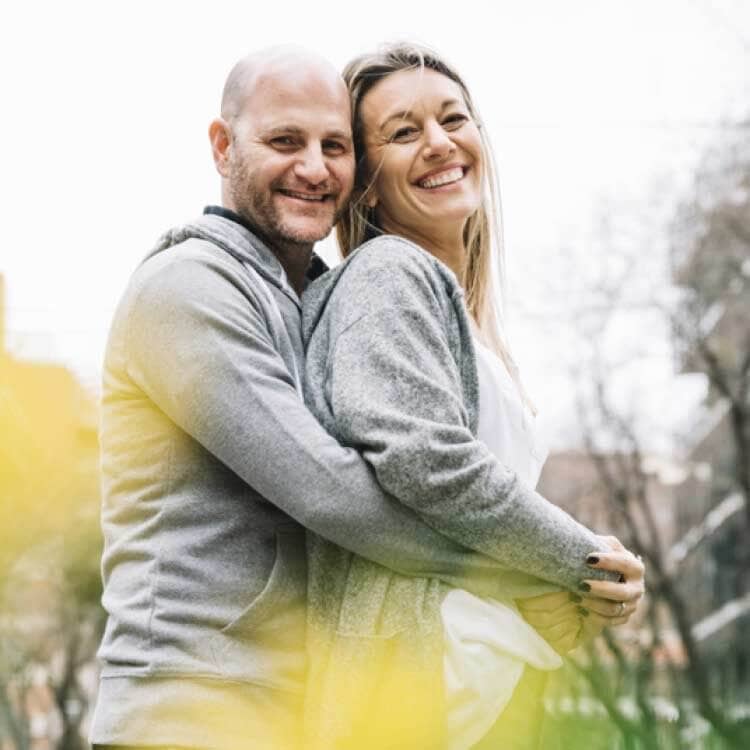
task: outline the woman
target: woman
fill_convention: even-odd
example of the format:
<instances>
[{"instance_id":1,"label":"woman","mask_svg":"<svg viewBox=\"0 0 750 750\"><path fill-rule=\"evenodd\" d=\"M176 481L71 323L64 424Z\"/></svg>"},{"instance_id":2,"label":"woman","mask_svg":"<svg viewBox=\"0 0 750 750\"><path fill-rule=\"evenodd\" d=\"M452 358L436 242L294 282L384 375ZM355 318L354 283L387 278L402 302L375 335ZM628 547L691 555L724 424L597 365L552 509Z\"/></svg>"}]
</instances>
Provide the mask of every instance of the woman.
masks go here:
<instances>
[{"instance_id":1,"label":"woman","mask_svg":"<svg viewBox=\"0 0 750 750\"><path fill-rule=\"evenodd\" d=\"M306 715L309 748L439 748L466 750L479 741L506 747L533 747L536 738L502 724L506 716L522 715L509 696L527 693L540 704L538 670L556 669L560 658L520 615L514 600L526 599L527 621L537 624L534 607L558 608L551 640L560 651L572 646L582 627L563 592L543 600L529 598L588 587L589 622L622 622L628 618L642 592L642 565L618 544L596 536L533 491L544 457L533 432L533 410L502 337L492 289L492 243L499 238L491 220L492 165L468 91L458 75L434 54L403 44L354 61L344 73L352 95L355 147L358 159L357 192L339 227L339 241L347 261L306 290L303 319L308 352L305 393L310 408L333 435L364 454L383 488L445 534L505 565L493 600L449 587L437 580L406 578L311 535L308 542L310 675Z\"/></svg>"}]
</instances>

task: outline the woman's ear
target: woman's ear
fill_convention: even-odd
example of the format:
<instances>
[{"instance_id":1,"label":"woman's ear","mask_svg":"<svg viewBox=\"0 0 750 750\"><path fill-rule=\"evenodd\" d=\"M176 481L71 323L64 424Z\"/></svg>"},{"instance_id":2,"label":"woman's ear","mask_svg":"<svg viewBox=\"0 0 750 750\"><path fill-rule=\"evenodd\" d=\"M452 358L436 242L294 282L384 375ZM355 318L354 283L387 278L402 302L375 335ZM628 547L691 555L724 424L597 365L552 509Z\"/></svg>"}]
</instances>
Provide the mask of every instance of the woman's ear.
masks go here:
<instances>
[{"instance_id":1,"label":"woman's ear","mask_svg":"<svg viewBox=\"0 0 750 750\"><path fill-rule=\"evenodd\" d=\"M371 186L363 195L363 201L368 207L372 209L376 207L378 202L378 197L375 189Z\"/></svg>"},{"instance_id":2,"label":"woman's ear","mask_svg":"<svg viewBox=\"0 0 750 750\"><path fill-rule=\"evenodd\" d=\"M363 180L360 176L360 184L365 186L361 189L361 202L365 204L368 208L373 209L379 204L379 197L376 185L378 174L382 165L382 162L373 169L372 165L368 163L365 169L366 176ZM363 167L366 165L360 165Z\"/></svg>"},{"instance_id":3,"label":"woman's ear","mask_svg":"<svg viewBox=\"0 0 750 750\"><path fill-rule=\"evenodd\" d=\"M371 209L375 208L379 201L377 191L374 180L370 178L366 181L365 186L362 190L360 199L367 207Z\"/></svg>"}]
</instances>

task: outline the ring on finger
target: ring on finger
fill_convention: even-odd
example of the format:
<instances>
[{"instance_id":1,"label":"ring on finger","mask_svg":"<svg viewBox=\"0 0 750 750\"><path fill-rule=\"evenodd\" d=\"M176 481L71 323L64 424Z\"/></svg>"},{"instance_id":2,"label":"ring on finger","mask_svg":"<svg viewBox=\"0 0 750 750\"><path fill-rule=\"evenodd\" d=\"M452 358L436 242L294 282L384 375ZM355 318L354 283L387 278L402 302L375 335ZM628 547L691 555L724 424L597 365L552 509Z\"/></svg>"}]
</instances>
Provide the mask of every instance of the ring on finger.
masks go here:
<instances>
[{"instance_id":1,"label":"ring on finger","mask_svg":"<svg viewBox=\"0 0 750 750\"><path fill-rule=\"evenodd\" d=\"M620 602L618 606L618 609L616 614L618 617L623 615L623 614L625 610L625 604L624 602Z\"/></svg>"}]
</instances>

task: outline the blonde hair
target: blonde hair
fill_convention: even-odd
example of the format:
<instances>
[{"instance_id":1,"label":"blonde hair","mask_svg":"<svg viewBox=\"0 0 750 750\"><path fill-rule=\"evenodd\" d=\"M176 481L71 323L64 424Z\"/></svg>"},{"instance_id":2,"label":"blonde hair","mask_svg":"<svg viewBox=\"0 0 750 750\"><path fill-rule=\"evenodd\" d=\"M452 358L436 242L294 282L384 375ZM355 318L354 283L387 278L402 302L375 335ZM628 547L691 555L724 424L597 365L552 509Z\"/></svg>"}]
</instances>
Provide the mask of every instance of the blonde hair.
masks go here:
<instances>
[{"instance_id":1,"label":"blonde hair","mask_svg":"<svg viewBox=\"0 0 750 750\"><path fill-rule=\"evenodd\" d=\"M449 78L460 88L470 115L479 128L484 170L483 196L480 206L466 221L463 232L466 261L461 282L465 292L467 309L477 325L483 342L498 354L505 364L526 403L536 412L522 385L504 333L505 265L501 226L500 194L493 152L467 86L455 69L431 49L415 44L402 42L383 46L377 52L358 56L346 66L343 76L350 93L355 153L357 157L354 195L338 222L336 230L341 253L345 257L364 242L382 233L374 212L364 200L371 178L367 164L361 108L364 97L380 81L392 74L405 70L433 70Z\"/></svg>"}]
</instances>

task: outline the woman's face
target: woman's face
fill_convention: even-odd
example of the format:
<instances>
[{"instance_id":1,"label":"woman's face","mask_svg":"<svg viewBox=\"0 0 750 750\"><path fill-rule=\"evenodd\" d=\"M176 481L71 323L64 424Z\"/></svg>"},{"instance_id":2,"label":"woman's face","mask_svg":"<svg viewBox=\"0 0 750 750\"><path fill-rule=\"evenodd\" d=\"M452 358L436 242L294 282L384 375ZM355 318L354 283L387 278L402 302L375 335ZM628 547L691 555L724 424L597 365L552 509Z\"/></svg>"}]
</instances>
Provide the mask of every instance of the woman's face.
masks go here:
<instances>
[{"instance_id":1,"label":"woman's face","mask_svg":"<svg viewBox=\"0 0 750 750\"><path fill-rule=\"evenodd\" d=\"M370 180L365 202L376 207L379 224L384 231L419 239L462 229L467 218L480 207L482 192L482 153L479 131L470 114L459 86L449 78L431 69L400 71L390 75L375 85L363 98L361 109L367 163Z\"/></svg>"}]
</instances>

